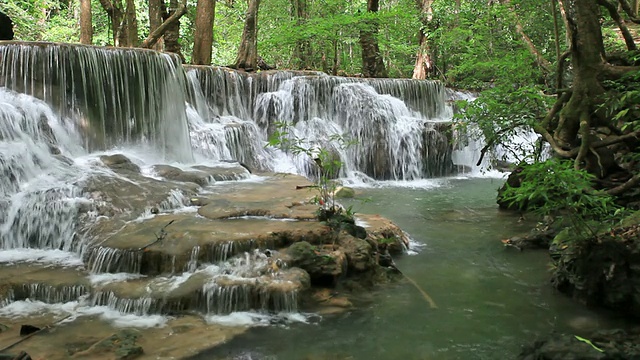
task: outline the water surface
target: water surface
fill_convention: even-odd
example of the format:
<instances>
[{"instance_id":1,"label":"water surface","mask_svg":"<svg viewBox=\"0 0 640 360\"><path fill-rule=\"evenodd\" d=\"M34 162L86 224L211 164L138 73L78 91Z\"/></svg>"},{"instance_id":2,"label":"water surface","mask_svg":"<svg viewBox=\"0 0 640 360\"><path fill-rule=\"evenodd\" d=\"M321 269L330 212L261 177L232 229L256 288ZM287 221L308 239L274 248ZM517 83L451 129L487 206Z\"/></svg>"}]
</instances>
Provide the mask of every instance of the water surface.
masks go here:
<instances>
[{"instance_id":1,"label":"water surface","mask_svg":"<svg viewBox=\"0 0 640 360\"><path fill-rule=\"evenodd\" d=\"M380 214L391 219L411 235L413 240L425 245L414 255L406 255L396 260L398 267L432 297L439 307L433 310L417 289L406 280L375 291L368 302L355 310L332 316L325 316L319 323L257 328L196 359L484 359L511 359L516 357L522 345L536 338L557 331L584 334L595 328L613 325L602 316L588 310L553 290L549 284L548 257L545 251L518 251L511 248L504 248L499 240L528 230L532 223L520 221L520 215L499 211L495 203L496 190L503 180L489 179L445 179L434 181L435 187L417 189L392 187L359 189L360 196L371 198L369 202L349 201L357 212Z\"/></svg>"}]
</instances>

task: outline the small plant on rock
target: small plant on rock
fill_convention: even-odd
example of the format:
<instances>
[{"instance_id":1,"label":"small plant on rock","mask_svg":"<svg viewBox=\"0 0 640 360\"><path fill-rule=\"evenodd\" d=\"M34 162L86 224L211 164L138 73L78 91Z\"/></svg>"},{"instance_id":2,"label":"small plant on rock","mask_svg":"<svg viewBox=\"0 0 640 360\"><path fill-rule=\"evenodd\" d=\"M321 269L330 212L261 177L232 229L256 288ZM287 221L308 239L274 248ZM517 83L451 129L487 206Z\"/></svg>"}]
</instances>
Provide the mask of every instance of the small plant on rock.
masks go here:
<instances>
[{"instance_id":1,"label":"small plant on rock","mask_svg":"<svg viewBox=\"0 0 640 360\"><path fill-rule=\"evenodd\" d=\"M614 202L614 197L603 191L594 190L592 186L595 176L584 170L576 170L572 161L552 158L546 161L522 166L522 170L520 174L520 187L507 186L501 196L501 200L523 211L530 211L538 215L562 221L570 227L579 238L585 238L593 236L609 227L613 226L624 210Z\"/></svg>"},{"instance_id":2,"label":"small plant on rock","mask_svg":"<svg viewBox=\"0 0 640 360\"><path fill-rule=\"evenodd\" d=\"M340 184L336 180L340 175L344 165L336 152L319 144L314 144L304 139L297 137L289 128L289 124L281 122L276 125L276 130L269 140L268 146L276 147L285 152L297 155L305 155L314 162L317 171L312 188L318 192L313 201L319 205L316 215L320 221L325 221L337 234L342 230L354 232L351 228L355 226L354 212L351 207L345 209L335 201L335 193ZM355 143L348 140L342 135L335 134L329 137L328 143L337 145L342 151Z\"/></svg>"}]
</instances>

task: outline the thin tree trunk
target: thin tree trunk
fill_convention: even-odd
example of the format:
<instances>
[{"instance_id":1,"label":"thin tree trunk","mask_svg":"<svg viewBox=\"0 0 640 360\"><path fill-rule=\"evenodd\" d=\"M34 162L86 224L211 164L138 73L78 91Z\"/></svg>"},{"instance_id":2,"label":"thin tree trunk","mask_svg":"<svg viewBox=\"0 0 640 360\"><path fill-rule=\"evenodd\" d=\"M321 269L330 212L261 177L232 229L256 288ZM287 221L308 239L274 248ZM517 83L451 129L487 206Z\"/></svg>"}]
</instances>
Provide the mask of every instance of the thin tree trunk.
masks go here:
<instances>
[{"instance_id":1,"label":"thin tree trunk","mask_svg":"<svg viewBox=\"0 0 640 360\"><path fill-rule=\"evenodd\" d=\"M103 8L107 13L111 23L112 36L113 42L113 46L119 46L121 37L120 33L121 31L123 14L121 5L119 0L114 0L113 2L109 0L99 0Z\"/></svg>"},{"instance_id":2,"label":"thin tree trunk","mask_svg":"<svg viewBox=\"0 0 640 360\"><path fill-rule=\"evenodd\" d=\"M550 62L544 58L531 39L525 32L523 27L515 10L512 5L510 0L502 0L502 3L505 4L511 13L515 20L515 25L516 31L521 37L529 51L536 58L536 62L546 73L550 73L552 71L552 67Z\"/></svg>"},{"instance_id":3,"label":"thin tree trunk","mask_svg":"<svg viewBox=\"0 0 640 360\"><path fill-rule=\"evenodd\" d=\"M180 18L186 11L186 0L182 1L184 3L179 6L177 0L170 0L168 13L169 17L165 21L158 30L160 30L166 25L163 37L164 37L165 51L177 54L184 63L184 58L181 52L181 46L179 41L180 37L179 31L180 29ZM183 11L183 14L179 13ZM169 20L173 18L170 22Z\"/></svg>"},{"instance_id":4,"label":"thin tree trunk","mask_svg":"<svg viewBox=\"0 0 640 360\"><path fill-rule=\"evenodd\" d=\"M125 18L124 25L124 30L123 32L126 38L126 47L138 47L138 28L137 24L135 4L134 0L126 0Z\"/></svg>"},{"instance_id":5,"label":"thin tree trunk","mask_svg":"<svg viewBox=\"0 0 640 360\"><path fill-rule=\"evenodd\" d=\"M257 58L258 54L257 47L257 28L258 12L260 0L250 0L247 12L241 41L234 66L240 69L244 69L248 71L253 71L257 69Z\"/></svg>"},{"instance_id":6,"label":"thin tree trunk","mask_svg":"<svg viewBox=\"0 0 640 360\"><path fill-rule=\"evenodd\" d=\"M360 31L360 42L362 49L362 72L364 77L373 77L377 78L382 77L388 77L387 71L384 64L377 41L378 29L378 24L377 20L365 20L363 23L363 27ZM377 13L379 9L379 0L368 0L367 11L369 13Z\"/></svg>"},{"instance_id":7,"label":"thin tree trunk","mask_svg":"<svg viewBox=\"0 0 640 360\"><path fill-rule=\"evenodd\" d=\"M92 21L92 17L91 0L80 0L80 44L92 44L93 32Z\"/></svg>"},{"instance_id":8,"label":"thin tree trunk","mask_svg":"<svg viewBox=\"0 0 640 360\"><path fill-rule=\"evenodd\" d=\"M432 63L429 52L429 45L425 31L428 24L432 18L432 10L431 6L434 0L418 0L417 6L418 5L421 15L420 15L422 27L419 31L419 47L416 54L416 58L412 78L415 79L426 79L428 73L432 72Z\"/></svg>"},{"instance_id":9,"label":"thin tree trunk","mask_svg":"<svg viewBox=\"0 0 640 360\"><path fill-rule=\"evenodd\" d=\"M149 23L150 27L149 32L150 35L154 33L162 24L164 18L169 17L166 14L166 9L165 5L164 0L149 0ZM147 41L143 42L142 47L149 47L159 51L163 51L163 39L161 38L162 34L160 35L152 46L144 46Z\"/></svg>"},{"instance_id":10,"label":"thin tree trunk","mask_svg":"<svg viewBox=\"0 0 640 360\"><path fill-rule=\"evenodd\" d=\"M195 30L192 60L192 64L201 65L210 65L211 61L213 40L213 28L215 13L216 0L198 0L196 8Z\"/></svg>"},{"instance_id":11,"label":"thin tree trunk","mask_svg":"<svg viewBox=\"0 0 640 360\"><path fill-rule=\"evenodd\" d=\"M297 59L299 69L307 69L311 67L310 61L312 56L311 45L310 41L307 39L298 39L296 42L296 47L294 52ZM292 12L295 17L297 26L302 28L307 21L309 17L307 9L307 0L292 0Z\"/></svg>"},{"instance_id":12,"label":"thin tree trunk","mask_svg":"<svg viewBox=\"0 0 640 360\"><path fill-rule=\"evenodd\" d=\"M166 19L162 24L152 32L149 35L144 41L140 47L146 48L150 48L154 46L159 39L163 36L177 23L177 27L179 31L179 20L186 12L186 0L182 0L184 1L178 6L178 8L170 13L166 12L163 14ZM171 52L168 48L167 51ZM179 49L179 43L178 46Z\"/></svg>"},{"instance_id":13,"label":"thin tree trunk","mask_svg":"<svg viewBox=\"0 0 640 360\"><path fill-rule=\"evenodd\" d=\"M607 0L599 0L598 3L603 6L607 9L611 17L618 26L625 41L628 50L633 51L638 50L634 40L633 36L626 25L625 21L620 15L617 8L616 4L611 3Z\"/></svg>"}]
</instances>

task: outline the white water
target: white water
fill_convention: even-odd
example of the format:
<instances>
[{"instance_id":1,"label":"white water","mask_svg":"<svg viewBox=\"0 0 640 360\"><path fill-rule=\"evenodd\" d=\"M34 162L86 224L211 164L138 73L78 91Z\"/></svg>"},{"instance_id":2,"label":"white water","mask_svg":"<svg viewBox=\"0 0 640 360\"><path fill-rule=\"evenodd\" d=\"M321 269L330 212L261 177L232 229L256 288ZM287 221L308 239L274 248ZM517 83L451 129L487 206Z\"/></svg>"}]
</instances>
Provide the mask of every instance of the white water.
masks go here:
<instances>
[{"instance_id":1,"label":"white water","mask_svg":"<svg viewBox=\"0 0 640 360\"><path fill-rule=\"evenodd\" d=\"M97 211L80 211L100 204L91 195L83 192L83 184L92 177L101 176L130 181L105 166L99 158L103 155L123 154L141 168L143 176L160 180L151 165L165 163L184 169L196 164L209 164L227 160L237 160L256 170L288 172L316 177L318 170L311 157L286 152L265 146L278 121L288 124L291 136L300 139L300 144L314 154L322 148L332 151L344 164L340 174L345 184L358 187L378 186L432 188L441 186L441 177L453 175L456 162L475 150L468 148L454 151L445 132L452 111L445 105L443 87L437 83L387 79L362 81L316 74L281 73L252 77L221 69L191 69L186 72L168 56L144 52L48 46L2 45L0 51L0 84L24 93L19 94L0 86L0 263L5 265L25 262L66 267L89 267L83 262L93 244L82 236L76 226L80 216L97 218ZM258 281L256 271L265 267L265 260L255 255L200 267L197 260L200 249L195 248L185 272L159 277L149 283L150 291L174 290L195 276L207 275L212 281L203 290L204 296L225 298L214 312L232 310L239 293L230 294L216 285L215 279L224 277L249 283ZM149 313L150 298L126 301L105 294L106 307L95 297L61 305L44 304L33 301L18 301L4 307L0 313L18 315L46 310L53 312L63 311L84 315L99 314L117 324L131 323L146 327L164 324L167 318ZM99 259L89 269L89 283L95 287L119 282L145 280L138 270L133 273L106 274L107 263L123 255L112 249L94 248ZM176 190L159 206L165 213L193 210L184 194ZM207 321L263 324L267 321L264 314L242 313L242 315L209 316ZM55 68L50 59L75 56L64 71ZM294 310L292 294L279 300L288 310ZM51 72L49 79L31 65L39 62L45 63L44 72ZM148 219L156 215L146 208L134 221ZM335 137L355 140L354 145L345 148ZM304 322L305 316L288 314L287 318ZM220 261L227 260L229 249L222 251ZM253 175L247 181L262 181L261 177ZM216 182L211 187L225 186L225 182Z\"/></svg>"}]
</instances>

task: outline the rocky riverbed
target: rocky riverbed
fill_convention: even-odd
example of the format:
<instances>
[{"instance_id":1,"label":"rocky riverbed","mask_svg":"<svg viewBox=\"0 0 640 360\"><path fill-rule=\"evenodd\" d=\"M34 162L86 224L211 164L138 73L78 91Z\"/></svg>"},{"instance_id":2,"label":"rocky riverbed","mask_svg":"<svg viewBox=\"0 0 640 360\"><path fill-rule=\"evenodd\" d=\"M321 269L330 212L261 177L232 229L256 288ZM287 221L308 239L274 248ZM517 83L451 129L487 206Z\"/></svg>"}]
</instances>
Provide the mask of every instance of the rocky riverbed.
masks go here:
<instances>
[{"instance_id":1,"label":"rocky riverbed","mask_svg":"<svg viewBox=\"0 0 640 360\"><path fill-rule=\"evenodd\" d=\"M319 314L351 307L350 291L359 291L387 281L394 274L389 255L401 253L409 241L398 227L381 216L358 214L356 227L362 230L359 237L333 229L316 219L317 204L312 203L315 193L308 180L300 176L284 174L252 174L237 162L187 168L159 165L142 168L121 154L100 156L92 166L102 169L78 183L83 198L76 211L75 248L80 249L80 258L61 261L21 261L10 256L1 264L0 311L0 350L22 340L4 351L14 354L24 350L34 358L94 358L183 357L222 342L244 330L243 326L228 326L211 320L211 316L224 316L237 311L250 311L259 314L295 314L303 310ZM19 336L20 327L26 323L45 329L28 338ZM145 320L143 328L109 316L113 313ZM14 305L26 300L20 310ZM66 304L56 307L46 307L52 304Z\"/></svg>"}]
</instances>

